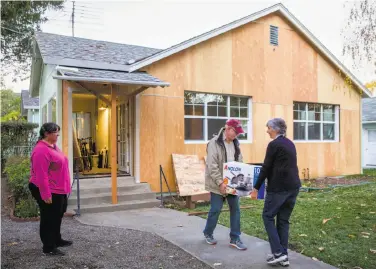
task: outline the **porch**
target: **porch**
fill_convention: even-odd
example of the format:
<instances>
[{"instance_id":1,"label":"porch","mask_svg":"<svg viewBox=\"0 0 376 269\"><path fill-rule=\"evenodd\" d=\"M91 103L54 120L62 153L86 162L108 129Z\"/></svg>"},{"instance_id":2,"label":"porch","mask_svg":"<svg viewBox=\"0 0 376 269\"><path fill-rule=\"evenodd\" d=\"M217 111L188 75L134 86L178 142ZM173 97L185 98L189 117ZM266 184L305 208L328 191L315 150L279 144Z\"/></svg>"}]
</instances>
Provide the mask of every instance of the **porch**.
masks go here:
<instances>
[{"instance_id":1,"label":"porch","mask_svg":"<svg viewBox=\"0 0 376 269\"><path fill-rule=\"evenodd\" d=\"M75 160L79 162L81 182L88 182L81 184L83 188L88 187L91 182L101 182L103 189L106 185L111 190L111 204L118 204L121 184L137 184L141 182L140 175L140 160L139 129L140 124L139 101L139 94L151 87L167 87L169 83L164 82L144 72L136 72L132 73L117 71L56 66L57 73L54 77L62 82L61 102L62 116L62 149L69 158L70 163L71 177L73 178L74 165ZM107 201L108 195L104 194L104 200L87 197L102 203Z\"/></svg>"}]
</instances>

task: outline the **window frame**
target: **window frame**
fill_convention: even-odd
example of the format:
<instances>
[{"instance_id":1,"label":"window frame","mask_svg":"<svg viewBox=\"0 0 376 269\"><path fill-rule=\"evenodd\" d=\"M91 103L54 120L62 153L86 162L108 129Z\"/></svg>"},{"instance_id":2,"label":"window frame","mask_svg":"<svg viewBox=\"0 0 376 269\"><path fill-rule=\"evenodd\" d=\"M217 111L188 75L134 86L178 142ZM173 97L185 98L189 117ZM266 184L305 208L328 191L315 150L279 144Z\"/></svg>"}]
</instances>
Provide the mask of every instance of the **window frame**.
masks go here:
<instances>
[{"instance_id":1,"label":"window frame","mask_svg":"<svg viewBox=\"0 0 376 269\"><path fill-rule=\"evenodd\" d=\"M215 116L207 116L208 112L208 102L204 102L204 116L188 115L185 114L185 107L184 110L184 120L188 118L191 119L203 119L204 121L203 125L204 139L202 140L185 140L185 131L184 133L184 144L206 144L211 140L208 137L208 120L211 119L227 120L231 118L232 119L238 119L242 121L247 121L247 125L246 132L248 136L247 139L242 139L238 140L242 143L247 144L251 144L253 140L252 129L252 97L248 96L233 95L218 93L209 93L190 91L184 91L184 93L201 94L207 94L220 95L227 98L226 103L226 111L229 116L225 117ZM230 110L231 109L230 102L230 97L247 98L247 106L248 116L247 118L241 117L230 117ZM184 99L184 101L184 107L186 104ZM185 122L184 124L184 130L185 130ZM237 107L242 108L240 105Z\"/></svg>"},{"instance_id":2,"label":"window frame","mask_svg":"<svg viewBox=\"0 0 376 269\"><path fill-rule=\"evenodd\" d=\"M293 141L297 143L336 143L340 141L340 114L339 116L340 110L340 105L321 103L304 102L298 101L293 101L293 124L297 122L306 123L305 128L305 139L294 139L294 125L293 128ZM310 140L308 137L308 123L320 123L320 139L314 139ZM320 111L321 117L320 121L309 120L308 115L309 110L308 109L308 104L320 105ZM294 104L305 104L305 112L306 120L298 120L294 119ZM334 108L334 121L324 121L323 105L332 105ZM323 124L334 124L334 140L323 139L324 135L324 131Z\"/></svg>"}]
</instances>

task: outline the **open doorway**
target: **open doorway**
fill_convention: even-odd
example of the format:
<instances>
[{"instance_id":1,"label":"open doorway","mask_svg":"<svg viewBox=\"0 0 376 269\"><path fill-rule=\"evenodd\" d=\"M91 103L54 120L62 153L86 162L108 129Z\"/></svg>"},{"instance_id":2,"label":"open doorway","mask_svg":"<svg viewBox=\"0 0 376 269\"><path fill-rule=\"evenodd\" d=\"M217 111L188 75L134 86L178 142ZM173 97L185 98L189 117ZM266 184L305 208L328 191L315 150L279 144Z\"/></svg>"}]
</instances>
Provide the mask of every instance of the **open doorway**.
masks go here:
<instances>
[{"instance_id":1,"label":"open doorway","mask_svg":"<svg viewBox=\"0 0 376 269\"><path fill-rule=\"evenodd\" d=\"M72 93L72 119L73 141L73 156L79 163L81 178L94 178L109 177L111 174L111 143L117 143L117 164L119 176L127 176L132 175L132 131L131 127L132 117L130 102L118 102L117 109L117 127L118 141L111 141L111 109L108 103L102 98L109 98L103 94L101 99L92 94L80 93Z\"/></svg>"}]
</instances>

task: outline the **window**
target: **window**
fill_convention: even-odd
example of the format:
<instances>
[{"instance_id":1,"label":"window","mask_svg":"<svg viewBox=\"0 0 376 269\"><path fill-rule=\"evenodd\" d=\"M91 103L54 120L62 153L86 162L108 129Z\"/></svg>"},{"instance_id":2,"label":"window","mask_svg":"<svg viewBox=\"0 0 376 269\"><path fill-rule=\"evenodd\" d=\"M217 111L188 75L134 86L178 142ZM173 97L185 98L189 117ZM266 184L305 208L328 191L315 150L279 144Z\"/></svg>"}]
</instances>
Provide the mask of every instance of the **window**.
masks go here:
<instances>
[{"instance_id":1,"label":"window","mask_svg":"<svg viewBox=\"0 0 376 269\"><path fill-rule=\"evenodd\" d=\"M49 121L56 123L56 96L54 96L54 97L50 99L48 106L48 109Z\"/></svg>"},{"instance_id":2,"label":"window","mask_svg":"<svg viewBox=\"0 0 376 269\"><path fill-rule=\"evenodd\" d=\"M303 103L295 102L293 110L294 126L294 140L325 141L339 141L339 107L334 105L325 104Z\"/></svg>"},{"instance_id":3,"label":"window","mask_svg":"<svg viewBox=\"0 0 376 269\"><path fill-rule=\"evenodd\" d=\"M242 123L245 133L239 136L239 140L251 140L250 134L251 132L251 110L250 108L251 102L249 97L242 97L222 95L187 92L184 93L184 105L185 115L184 119L185 123L185 141L208 141L223 127L228 119L231 118L239 119Z\"/></svg>"},{"instance_id":4,"label":"window","mask_svg":"<svg viewBox=\"0 0 376 269\"><path fill-rule=\"evenodd\" d=\"M270 25L270 44L276 46L278 46L278 27L276 26Z\"/></svg>"},{"instance_id":5,"label":"window","mask_svg":"<svg viewBox=\"0 0 376 269\"><path fill-rule=\"evenodd\" d=\"M47 104L43 106L42 109L42 124L46 123L48 119L47 118Z\"/></svg>"},{"instance_id":6,"label":"window","mask_svg":"<svg viewBox=\"0 0 376 269\"><path fill-rule=\"evenodd\" d=\"M368 142L372 143L370 142L375 143L376 141L376 130L368 130Z\"/></svg>"}]
</instances>

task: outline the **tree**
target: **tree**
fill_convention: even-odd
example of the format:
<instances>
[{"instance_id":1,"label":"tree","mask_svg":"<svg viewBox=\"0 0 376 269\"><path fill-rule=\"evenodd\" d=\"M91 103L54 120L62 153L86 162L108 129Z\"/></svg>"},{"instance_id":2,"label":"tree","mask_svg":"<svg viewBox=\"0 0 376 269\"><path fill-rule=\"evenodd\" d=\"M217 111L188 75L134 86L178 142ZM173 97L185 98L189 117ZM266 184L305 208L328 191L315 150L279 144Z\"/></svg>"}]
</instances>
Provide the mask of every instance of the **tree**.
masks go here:
<instances>
[{"instance_id":1,"label":"tree","mask_svg":"<svg viewBox=\"0 0 376 269\"><path fill-rule=\"evenodd\" d=\"M13 73L14 81L27 78L31 64L32 38L35 32L36 31L40 30L40 25L48 20L44 14L49 9L58 10L63 9L63 5L64 1L1 1L1 56L2 72L3 76Z\"/></svg>"},{"instance_id":2,"label":"tree","mask_svg":"<svg viewBox=\"0 0 376 269\"><path fill-rule=\"evenodd\" d=\"M354 61L354 67L358 66L362 63L371 63L374 67L376 74L376 0L361 0L359 1L350 1L350 8L347 19L347 22L342 30L342 35L344 38L343 55L350 55Z\"/></svg>"},{"instance_id":3,"label":"tree","mask_svg":"<svg viewBox=\"0 0 376 269\"><path fill-rule=\"evenodd\" d=\"M16 93L9 89L3 89L5 90L0 90L1 104L1 122L16 120L19 120L21 116L21 99L20 95Z\"/></svg>"}]
</instances>

